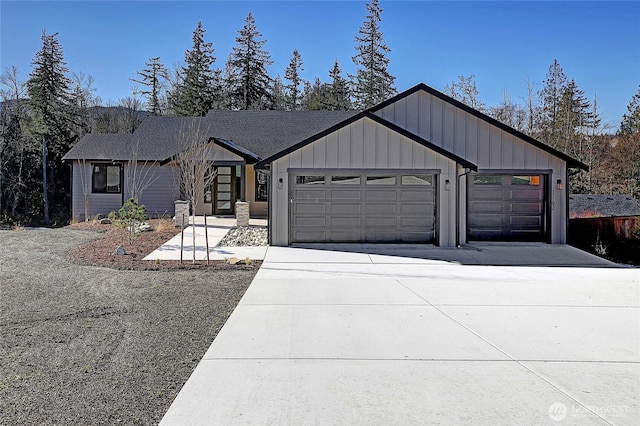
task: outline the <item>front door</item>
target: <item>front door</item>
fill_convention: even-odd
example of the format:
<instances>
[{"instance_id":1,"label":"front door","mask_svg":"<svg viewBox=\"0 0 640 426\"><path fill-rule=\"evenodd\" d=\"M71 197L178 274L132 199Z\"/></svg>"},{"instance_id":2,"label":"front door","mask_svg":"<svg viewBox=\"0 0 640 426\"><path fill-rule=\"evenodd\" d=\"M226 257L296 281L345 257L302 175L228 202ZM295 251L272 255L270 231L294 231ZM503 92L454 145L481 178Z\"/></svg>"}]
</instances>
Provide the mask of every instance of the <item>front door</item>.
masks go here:
<instances>
[{"instance_id":1,"label":"front door","mask_svg":"<svg viewBox=\"0 0 640 426\"><path fill-rule=\"evenodd\" d=\"M215 168L217 172L213 184L213 193L214 197L213 202L213 214L220 215L227 215L234 214L234 209L237 196L236 191L236 166L220 166Z\"/></svg>"}]
</instances>

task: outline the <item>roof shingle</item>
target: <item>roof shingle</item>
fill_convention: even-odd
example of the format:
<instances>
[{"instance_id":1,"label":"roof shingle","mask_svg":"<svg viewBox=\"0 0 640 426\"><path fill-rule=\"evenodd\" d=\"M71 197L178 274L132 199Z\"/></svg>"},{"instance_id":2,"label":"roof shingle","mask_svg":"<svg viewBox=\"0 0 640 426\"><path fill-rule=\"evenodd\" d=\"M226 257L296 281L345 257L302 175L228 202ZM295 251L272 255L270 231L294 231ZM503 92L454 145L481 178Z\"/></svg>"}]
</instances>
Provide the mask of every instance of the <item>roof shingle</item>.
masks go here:
<instances>
[{"instance_id":1,"label":"roof shingle","mask_svg":"<svg viewBox=\"0 0 640 426\"><path fill-rule=\"evenodd\" d=\"M592 195L578 194L573 194L569 196L570 218L610 217L640 216L640 203L628 195L608 195L596 194Z\"/></svg>"}]
</instances>

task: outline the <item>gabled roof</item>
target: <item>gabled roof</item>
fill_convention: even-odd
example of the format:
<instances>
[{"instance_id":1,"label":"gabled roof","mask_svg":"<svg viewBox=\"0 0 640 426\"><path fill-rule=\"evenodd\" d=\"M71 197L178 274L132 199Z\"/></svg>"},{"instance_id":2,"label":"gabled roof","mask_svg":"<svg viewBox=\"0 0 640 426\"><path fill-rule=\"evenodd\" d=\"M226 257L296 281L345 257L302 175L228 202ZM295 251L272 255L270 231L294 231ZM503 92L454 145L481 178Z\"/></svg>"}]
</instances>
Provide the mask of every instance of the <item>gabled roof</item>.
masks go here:
<instances>
[{"instance_id":1,"label":"gabled roof","mask_svg":"<svg viewBox=\"0 0 640 426\"><path fill-rule=\"evenodd\" d=\"M87 134L64 156L65 160L82 159L128 160L133 147L137 144L137 156L139 160L163 161L175 155L179 150L179 140L184 139L185 135L202 139L203 143L215 139L216 143L243 157L249 156L257 160L274 154L357 113L353 111L217 111L210 111L206 117L146 117L133 134L122 135L108 134Z\"/></svg>"},{"instance_id":2,"label":"gabled roof","mask_svg":"<svg viewBox=\"0 0 640 426\"><path fill-rule=\"evenodd\" d=\"M305 146L321 138L364 118L370 119L388 128L393 131L414 141L462 165L475 171L478 169L476 165L430 142L425 139L382 118L373 114L367 110L351 117L302 141L258 162L254 167L257 169L266 168L268 164Z\"/></svg>"},{"instance_id":3,"label":"gabled roof","mask_svg":"<svg viewBox=\"0 0 640 426\"><path fill-rule=\"evenodd\" d=\"M569 195L569 202L570 218L610 217L640 216L640 203L634 199L629 195L574 194Z\"/></svg>"},{"instance_id":4,"label":"gabled roof","mask_svg":"<svg viewBox=\"0 0 640 426\"><path fill-rule=\"evenodd\" d=\"M589 166L531 137L469 106L423 83L421 83L371 108L370 111L375 112L388 106L419 91L424 91L478 118L495 126L508 133L533 145L538 148L566 161L568 167L579 168L588 171Z\"/></svg>"},{"instance_id":5,"label":"gabled roof","mask_svg":"<svg viewBox=\"0 0 640 426\"><path fill-rule=\"evenodd\" d=\"M128 159L130 155L133 134L87 134L68 152L64 155L63 160L85 159L86 160L103 160L107 161Z\"/></svg>"}]
</instances>

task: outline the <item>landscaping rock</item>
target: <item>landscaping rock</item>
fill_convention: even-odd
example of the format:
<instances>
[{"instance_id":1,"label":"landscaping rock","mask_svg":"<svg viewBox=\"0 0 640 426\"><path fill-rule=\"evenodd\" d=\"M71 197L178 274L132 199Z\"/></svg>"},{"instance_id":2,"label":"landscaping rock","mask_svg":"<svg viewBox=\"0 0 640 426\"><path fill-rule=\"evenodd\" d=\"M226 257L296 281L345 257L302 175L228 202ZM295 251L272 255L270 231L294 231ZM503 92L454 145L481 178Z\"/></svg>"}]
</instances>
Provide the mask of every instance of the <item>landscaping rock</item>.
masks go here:
<instances>
[{"instance_id":1,"label":"landscaping rock","mask_svg":"<svg viewBox=\"0 0 640 426\"><path fill-rule=\"evenodd\" d=\"M232 228L222 240L218 243L217 247L233 247L256 246L268 246L268 232L266 227L258 226L246 226L244 227L238 227Z\"/></svg>"},{"instance_id":2,"label":"landscaping rock","mask_svg":"<svg viewBox=\"0 0 640 426\"><path fill-rule=\"evenodd\" d=\"M124 246L121 244L113 251L112 255L116 256L120 256L125 255L127 254Z\"/></svg>"}]
</instances>

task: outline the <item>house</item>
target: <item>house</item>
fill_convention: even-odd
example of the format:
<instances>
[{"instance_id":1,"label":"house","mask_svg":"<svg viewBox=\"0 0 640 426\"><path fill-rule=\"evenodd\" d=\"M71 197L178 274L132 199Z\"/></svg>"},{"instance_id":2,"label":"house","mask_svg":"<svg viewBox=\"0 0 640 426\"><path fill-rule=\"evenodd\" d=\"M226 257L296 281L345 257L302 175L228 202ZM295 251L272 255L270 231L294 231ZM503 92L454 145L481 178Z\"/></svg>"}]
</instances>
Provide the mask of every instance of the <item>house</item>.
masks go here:
<instances>
[{"instance_id":1,"label":"house","mask_svg":"<svg viewBox=\"0 0 640 426\"><path fill-rule=\"evenodd\" d=\"M570 217L569 226L571 235L568 243L585 248L589 248L597 241L612 243L619 240L638 238L640 234L640 203L629 195L578 194L571 194L569 198Z\"/></svg>"},{"instance_id":2,"label":"house","mask_svg":"<svg viewBox=\"0 0 640 426\"><path fill-rule=\"evenodd\" d=\"M265 176L254 172L253 165L260 159L336 124L356 113L345 111L310 111L306 112L264 111L210 111L206 117L146 117L133 134L87 134L62 158L72 164L72 217L78 220L97 214L105 215L120 208L126 199L140 193L138 199L152 216L172 216L174 212L174 201L181 198L178 171L174 159L184 142L194 138L210 145L210 158L216 176L210 188L205 188L196 206L196 214L234 215L235 200L250 201L250 214L255 217L267 217L267 189ZM144 187L144 191L137 191L135 186Z\"/></svg>"},{"instance_id":3,"label":"house","mask_svg":"<svg viewBox=\"0 0 640 426\"><path fill-rule=\"evenodd\" d=\"M640 217L640 203L628 195L585 194L571 194L569 197L570 219L577 218L621 217Z\"/></svg>"},{"instance_id":4,"label":"house","mask_svg":"<svg viewBox=\"0 0 640 426\"><path fill-rule=\"evenodd\" d=\"M450 248L469 241L539 241L563 245L567 239L568 202L567 183L569 168L587 169L586 165L423 84L419 85L361 113L347 112L213 111L202 119L204 132L210 143L228 156L218 167L237 167L218 175L225 179L213 184L210 212L216 214L232 211L216 209L228 199L243 198L251 203L251 215L268 214L271 244L278 245L312 242L387 242L430 243ZM145 145L141 159L147 159L155 149L163 153L152 156L168 166L181 126L171 121L188 119L154 117L146 119L131 138ZM90 139L83 140L65 157L76 162L81 158L73 150L84 152L84 158L93 157L98 147ZM227 173L241 182L239 189L227 196L228 184L234 181ZM109 161L107 154L94 162ZM80 204L74 204L74 214L80 211ZM82 151L85 144L94 150ZM74 171L74 194L76 190L76 175ZM94 174L103 172L94 166ZM148 195L155 196L155 186Z\"/></svg>"}]
</instances>

